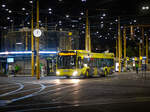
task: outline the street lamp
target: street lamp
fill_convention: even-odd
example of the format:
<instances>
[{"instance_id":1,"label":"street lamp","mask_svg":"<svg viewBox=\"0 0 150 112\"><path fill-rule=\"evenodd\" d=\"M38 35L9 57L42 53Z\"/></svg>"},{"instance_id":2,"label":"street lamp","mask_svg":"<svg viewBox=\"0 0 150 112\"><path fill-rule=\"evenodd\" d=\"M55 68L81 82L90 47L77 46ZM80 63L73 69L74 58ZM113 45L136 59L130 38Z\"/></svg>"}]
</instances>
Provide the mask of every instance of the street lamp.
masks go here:
<instances>
[{"instance_id":1,"label":"street lamp","mask_svg":"<svg viewBox=\"0 0 150 112\"><path fill-rule=\"evenodd\" d=\"M142 10L149 10L149 6L147 4L146 6L142 6Z\"/></svg>"}]
</instances>

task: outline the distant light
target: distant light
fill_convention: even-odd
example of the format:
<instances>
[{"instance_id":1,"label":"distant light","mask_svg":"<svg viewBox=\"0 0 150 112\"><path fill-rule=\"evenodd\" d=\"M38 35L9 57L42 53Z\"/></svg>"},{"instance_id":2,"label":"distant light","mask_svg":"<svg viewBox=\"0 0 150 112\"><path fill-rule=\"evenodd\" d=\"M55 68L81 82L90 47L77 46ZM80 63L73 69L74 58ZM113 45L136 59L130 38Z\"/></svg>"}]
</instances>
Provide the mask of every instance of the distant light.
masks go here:
<instances>
[{"instance_id":1,"label":"distant light","mask_svg":"<svg viewBox=\"0 0 150 112\"><path fill-rule=\"evenodd\" d=\"M149 6L142 6L142 10L149 10Z\"/></svg>"},{"instance_id":2,"label":"distant light","mask_svg":"<svg viewBox=\"0 0 150 112\"><path fill-rule=\"evenodd\" d=\"M97 31L96 33L98 34L100 32Z\"/></svg>"},{"instance_id":3,"label":"distant light","mask_svg":"<svg viewBox=\"0 0 150 112\"><path fill-rule=\"evenodd\" d=\"M82 12L79 14L84 15L84 13Z\"/></svg>"},{"instance_id":4,"label":"distant light","mask_svg":"<svg viewBox=\"0 0 150 112\"><path fill-rule=\"evenodd\" d=\"M4 8L7 6L4 4L1 6Z\"/></svg>"},{"instance_id":5,"label":"distant light","mask_svg":"<svg viewBox=\"0 0 150 112\"><path fill-rule=\"evenodd\" d=\"M62 0L57 0L60 2L62 2Z\"/></svg>"},{"instance_id":6,"label":"distant light","mask_svg":"<svg viewBox=\"0 0 150 112\"><path fill-rule=\"evenodd\" d=\"M67 18L69 18L69 15L66 15Z\"/></svg>"},{"instance_id":7,"label":"distant light","mask_svg":"<svg viewBox=\"0 0 150 112\"><path fill-rule=\"evenodd\" d=\"M47 10L52 11L52 9L50 8Z\"/></svg>"},{"instance_id":8,"label":"distant light","mask_svg":"<svg viewBox=\"0 0 150 112\"><path fill-rule=\"evenodd\" d=\"M23 11L27 9L23 8L22 8Z\"/></svg>"},{"instance_id":9,"label":"distant light","mask_svg":"<svg viewBox=\"0 0 150 112\"><path fill-rule=\"evenodd\" d=\"M76 27L74 26L76 25L72 25L72 28Z\"/></svg>"},{"instance_id":10,"label":"distant light","mask_svg":"<svg viewBox=\"0 0 150 112\"><path fill-rule=\"evenodd\" d=\"M26 13L26 15L29 15L29 13Z\"/></svg>"},{"instance_id":11,"label":"distant light","mask_svg":"<svg viewBox=\"0 0 150 112\"><path fill-rule=\"evenodd\" d=\"M103 17L100 18L103 19Z\"/></svg>"},{"instance_id":12,"label":"distant light","mask_svg":"<svg viewBox=\"0 0 150 112\"><path fill-rule=\"evenodd\" d=\"M101 24L101 28L105 27L104 26L104 24Z\"/></svg>"},{"instance_id":13,"label":"distant light","mask_svg":"<svg viewBox=\"0 0 150 112\"><path fill-rule=\"evenodd\" d=\"M86 2L86 0L81 0L82 2Z\"/></svg>"},{"instance_id":14,"label":"distant light","mask_svg":"<svg viewBox=\"0 0 150 112\"><path fill-rule=\"evenodd\" d=\"M118 22L117 18L115 21Z\"/></svg>"},{"instance_id":15,"label":"distant light","mask_svg":"<svg viewBox=\"0 0 150 112\"><path fill-rule=\"evenodd\" d=\"M13 22L13 20L10 20L10 22Z\"/></svg>"},{"instance_id":16,"label":"distant light","mask_svg":"<svg viewBox=\"0 0 150 112\"><path fill-rule=\"evenodd\" d=\"M27 22L28 26L30 23L31 22Z\"/></svg>"},{"instance_id":17,"label":"distant light","mask_svg":"<svg viewBox=\"0 0 150 112\"><path fill-rule=\"evenodd\" d=\"M101 16L105 17L107 15L105 13Z\"/></svg>"},{"instance_id":18,"label":"distant light","mask_svg":"<svg viewBox=\"0 0 150 112\"><path fill-rule=\"evenodd\" d=\"M62 31L64 29L61 28L58 30Z\"/></svg>"},{"instance_id":19,"label":"distant light","mask_svg":"<svg viewBox=\"0 0 150 112\"><path fill-rule=\"evenodd\" d=\"M102 24L105 22L101 21L101 25Z\"/></svg>"},{"instance_id":20,"label":"distant light","mask_svg":"<svg viewBox=\"0 0 150 112\"><path fill-rule=\"evenodd\" d=\"M148 10L149 10L149 6L144 7Z\"/></svg>"},{"instance_id":21,"label":"distant light","mask_svg":"<svg viewBox=\"0 0 150 112\"><path fill-rule=\"evenodd\" d=\"M30 1L28 2L32 4L33 2L34 1Z\"/></svg>"},{"instance_id":22,"label":"distant light","mask_svg":"<svg viewBox=\"0 0 150 112\"><path fill-rule=\"evenodd\" d=\"M12 11L10 10L7 12L12 13Z\"/></svg>"},{"instance_id":23,"label":"distant light","mask_svg":"<svg viewBox=\"0 0 150 112\"><path fill-rule=\"evenodd\" d=\"M4 9L7 11L9 11L9 9Z\"/></svg>"},{"instance_id":24,"label":"distant light","mask_svg":"<svg viewBox=\"0 0 150 112\"><path fill-rule=\"evenodd\" d=\"M7 17L7 20L11 19L9 18L11 17Z\"/></svg>"},{"instance_id":25,"label":"distant light","mask_svg":"<svg viewBox=\"0 0 150 112\"><path fill-rule=\"evenodd\" d=\"M2 28L6 30L7 28L8 27L4 27Z\"/></svg>"},{"instance_id":26,"label":"distant light","mask_svg":"<svg viewBox=\"0 0 150 112\"><path fill-rule=\"evenodd\" d=\"M135 19L134 22L137 22Z\"/></svg>"},{"instance_id":27,"label":"distant light","mask_svg":"<svg viewBox=\"0 0 150 112\"><path fill-rule=\"evenodd\" d=\"M80 17L77 19L81 20L83 18Z\"/></svg>"},{"instance_id":28,"label":"distant light","mask_svg":"<svg viewBox=\"0 0 150 112\"><path fill-rule=\"evenodd\" d=\"M63 23L61 22L63 21L59 21L59 24Z\"/></svg>"},{"instance_id":29,"label":"distant light","mask_svg":"<svg viewBox=\"0 0 150 112\"><path fill-rule=\"evenodd\" d=\"M82 34L86 33L84 32L86 31L82 31Z\"/></svg>"},{"instance_id":30,"label":"distant light","mask_svg":"<svg viewBox=\"0 0 150 112\"><path fill-rule=\"evenodd\" d=\"M23 43L16 43L17 45L21 45Z\"/></svg>"},{"instance_id":31,"label":"distant light","mask_svg":"<svg viewBox=\"0 0 150 112\"><path fill-rule=\"evenodd\" d=\"M147 8L144 6L143 5L142 10L145 10Z\"/></svg>"},{"instance_id":32,"label":"distant light","mask_svg":"<svg viewBox=\"0 0 150 112\"><path fill-rule=\"evenodd\" d=\"M114 24L112 23L111 21L110 25Z\"/></svg>"},{"instance_id":33,"label":"distant light","mask_svg":"<svg viewBox=\"0 0 150 112\"><path fill-rule=\"evenodd\" d=\"M50 14L52 14L51 10L49 13Z\"/></svg>"}]
</instances>

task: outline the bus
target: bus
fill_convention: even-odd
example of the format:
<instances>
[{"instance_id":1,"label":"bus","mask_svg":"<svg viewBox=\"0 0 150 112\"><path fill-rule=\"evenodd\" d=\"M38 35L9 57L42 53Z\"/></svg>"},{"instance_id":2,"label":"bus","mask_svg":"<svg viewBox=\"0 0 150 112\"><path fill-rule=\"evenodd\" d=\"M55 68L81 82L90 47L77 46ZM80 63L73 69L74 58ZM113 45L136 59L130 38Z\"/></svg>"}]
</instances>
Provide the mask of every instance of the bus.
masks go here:
<instances>
[{"instance_id":1,"label":"bus","mask_svg":"<svg viewBox=\"0 0 150 112\"><path fill-rule=\"evenodd\" d=\"M66 76L67 78L74 77L82 77L82 78L98 76L107 76L108 74L112 74L114 71L114 54L112 53L93 53L83 50L71 50L69 51L63 51L59 52L56 61L56 76Z\"/></svg>"}]
</instances>

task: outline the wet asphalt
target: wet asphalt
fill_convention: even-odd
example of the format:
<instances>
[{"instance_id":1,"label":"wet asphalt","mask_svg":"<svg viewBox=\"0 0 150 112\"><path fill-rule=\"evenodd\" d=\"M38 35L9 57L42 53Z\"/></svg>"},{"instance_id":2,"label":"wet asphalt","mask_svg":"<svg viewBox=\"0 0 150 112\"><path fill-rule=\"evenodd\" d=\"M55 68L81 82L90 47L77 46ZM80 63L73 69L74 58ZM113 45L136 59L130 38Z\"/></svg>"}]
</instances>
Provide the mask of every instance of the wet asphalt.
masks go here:
<instances>
[{"instance_id":1,"label":"wet asphalt","mask_svg":"<svg viewBox=\"0 0 150 112\"><path fill-rule=\"evenodd\" d=\"M141 73L137 75L136 73L132 72L128 72L126 73L116 73L112 75L105 77L81 79L75 78L67 79L64 77L54 77L56 76L42 77L39 81L34 77L0 77L0 112L58 112L150 112L150 72L143 76Z\"/></svg>"}]
</instances>

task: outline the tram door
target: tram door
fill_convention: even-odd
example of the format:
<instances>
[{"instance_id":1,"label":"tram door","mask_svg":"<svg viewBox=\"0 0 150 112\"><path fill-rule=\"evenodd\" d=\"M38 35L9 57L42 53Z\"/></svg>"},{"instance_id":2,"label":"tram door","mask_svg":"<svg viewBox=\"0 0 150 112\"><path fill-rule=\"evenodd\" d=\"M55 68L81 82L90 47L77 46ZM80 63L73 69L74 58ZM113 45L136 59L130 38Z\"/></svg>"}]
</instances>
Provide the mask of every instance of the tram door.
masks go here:
<instances>
[{"instance_id":1,"label":"tram door","mask_svg":"<svg viewBox=\"0 0 150 112\"><path fill-rule=\"evenodd\" d=\"M47 75L51 75L55 73L55 63L54 59L48 59L47 62Z\"/></svg>"}]
</instances>

